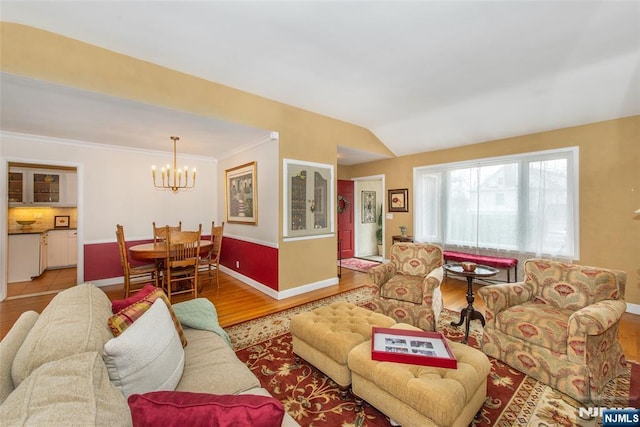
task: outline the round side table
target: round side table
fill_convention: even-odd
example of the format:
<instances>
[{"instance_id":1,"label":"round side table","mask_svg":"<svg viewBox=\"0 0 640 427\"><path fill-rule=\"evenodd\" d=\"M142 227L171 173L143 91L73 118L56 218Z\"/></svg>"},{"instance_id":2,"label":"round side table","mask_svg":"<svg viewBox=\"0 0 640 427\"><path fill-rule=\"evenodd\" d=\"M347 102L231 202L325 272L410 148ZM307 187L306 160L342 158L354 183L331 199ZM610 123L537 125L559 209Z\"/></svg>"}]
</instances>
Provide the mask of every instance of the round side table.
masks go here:
<instances>
[{"instance_id":1,"label":"round side table","mask_svg":"<svg viewBox=\"0 0 640 427\"><path fill-rule=\"evenodd\" d=\"M451 322L451 326L459 326L465 323L465 336L462 343L466 344L468 340L470 321L473 320L480 320L483 327L485 326L485 320L483 315L473 307L474 297L473 287L472 287L474 278L484 278L491 277L497 274L500 270L487 266L481 265L477 265L474 271L465 271L460 264L446 264L442 266L447 272L456 275L466 277L468 286L466 297L468 304L466 308L461 311L461 316L459 322Z\"/></svg>"}]
</instances>

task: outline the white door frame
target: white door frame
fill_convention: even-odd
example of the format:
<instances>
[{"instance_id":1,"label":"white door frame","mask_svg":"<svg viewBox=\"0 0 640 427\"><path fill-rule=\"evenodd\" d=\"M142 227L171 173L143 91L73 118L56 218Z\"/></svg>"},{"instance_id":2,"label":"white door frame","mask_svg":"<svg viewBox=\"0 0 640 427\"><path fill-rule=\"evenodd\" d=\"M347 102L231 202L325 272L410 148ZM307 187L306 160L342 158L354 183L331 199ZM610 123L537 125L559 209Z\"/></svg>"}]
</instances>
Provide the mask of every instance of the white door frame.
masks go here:
<instances>
[{"instance_id":1,"label":"white door frame","mask_svg":"<svg viewBox=\"0 0 640 427\"><path fill-rule=\"evenodd\" d=\"M375 175L353 178L350 180L354 181L354 222L358 220L361 216L361 201L359 195L360 190L359 187L359 181L381 181L381 188L382 198L381 202L383 214L382 228L383 232L382 247L382 253L385 254L385 218L384 213L386 210L386 198L384 197L386 185L385 184L385 174ZM356 222L356 226L354 228L354 256L359 256L358 237L359 231L358 222Z\"/></svg>"},{"instance_id":2,"label":"white door frame","mask_svg":"<svg viewBox=\"0 0 640 427\"><path fill-rule=\"evenodd\" d=\"M77 271L76 284L83 283L84 273L83 226L83 182L84 172L82 164L73 162L43 161L38 159L6 157L0 161L0 196L1 200L0 209L2 209L4 220L0 221L0 257L0 262L2 274L0 274L0 301L4 301L7 297L8 271L8 226L7 217L9 208L7 191L8 185L8 177L9 163L23 163L37 165L46 165L70 167L75 167L77 175L77 202L76 206L77 212Z\"/></svg>"}]
</instances>

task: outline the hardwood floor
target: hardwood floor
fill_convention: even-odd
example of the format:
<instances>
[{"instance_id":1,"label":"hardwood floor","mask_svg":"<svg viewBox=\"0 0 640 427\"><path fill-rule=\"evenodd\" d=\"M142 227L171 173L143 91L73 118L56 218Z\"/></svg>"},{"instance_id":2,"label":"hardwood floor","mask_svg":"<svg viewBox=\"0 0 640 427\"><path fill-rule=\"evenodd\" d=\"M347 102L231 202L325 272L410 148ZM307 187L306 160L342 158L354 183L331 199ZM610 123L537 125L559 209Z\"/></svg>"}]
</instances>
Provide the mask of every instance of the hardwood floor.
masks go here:
<instances>
[{"instance_id":1,"label":"hardwood floor","mask_svg":"<svg viewBox=\"0 0 640 427\"><path fill-rule=\"evenodd\" d=\"M202 276L203 290L200 296L209 299L216 306L221 326L226 327L245 321L290 308L308 302L327 297L337 293L356 288L371 283L366 274L343 268L339 284L304 294L277 301L224 273L220 273L220 284L219 288L205 276ZM28 310L41 311L56 294L49 294L2 301L0 305L0 336L4 337L21 313ZM640 316L625 313L622 317L619 336L625 355L629 361L640 361ZM446 307L457 311L466 306L466 282L447 277L442 285L443 298ZM102 288L112 300L122 298L122 284ZM484 303L480 298L476 298L474 305L479 311L484 312ZM482 285L476 285L477 289Z\"/></svg>"}]
</instances>

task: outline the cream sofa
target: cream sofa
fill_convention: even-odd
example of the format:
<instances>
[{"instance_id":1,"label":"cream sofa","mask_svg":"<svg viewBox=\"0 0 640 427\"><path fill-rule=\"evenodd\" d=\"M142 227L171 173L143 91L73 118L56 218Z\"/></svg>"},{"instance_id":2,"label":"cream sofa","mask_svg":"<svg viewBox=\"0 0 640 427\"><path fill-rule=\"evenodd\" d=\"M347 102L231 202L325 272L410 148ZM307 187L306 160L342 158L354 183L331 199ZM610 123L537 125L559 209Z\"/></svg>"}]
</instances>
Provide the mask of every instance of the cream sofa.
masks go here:
<instances>
[{"instance_id":1,"label":"cream sofa","mask_svg":"<svg viewBox=\"0 0 640 427\"><path fill-rule=\"evenodd\" d=\"M24 312L0 344L0 425L94 425L125 426L133 424L126 396L111 382L105 360L104 346L113 336L106 322L112 314L110 301L106 294L92 284L83 284L61 292L49 304L40 315L33 311ZM184 350L184 369L175 390L223 395L250 394L270 396L251 372L237 357L224 338L214 332L184 328L184 333L188 343ZM286 412L282 426L298 426Z\"/></svg>"}]
</instances>

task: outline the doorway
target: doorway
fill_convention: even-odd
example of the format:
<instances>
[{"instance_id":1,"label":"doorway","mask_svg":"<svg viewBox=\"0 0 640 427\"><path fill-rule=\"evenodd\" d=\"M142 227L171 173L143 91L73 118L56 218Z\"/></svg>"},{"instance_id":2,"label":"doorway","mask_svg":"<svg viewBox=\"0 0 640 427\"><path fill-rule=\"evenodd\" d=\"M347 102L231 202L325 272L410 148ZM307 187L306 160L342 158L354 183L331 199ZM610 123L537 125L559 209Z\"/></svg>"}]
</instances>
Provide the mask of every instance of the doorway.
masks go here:
<instances>
[{"instance_id":1,"label":"doorway","mask_svg":"<svg viewBox=\"0 0 640 427\"><path fill-rule=\"evenodd\" d=\"M356 208L355 211L356 217L355 222L355 257L381 262L384 258L384 212L385 208L384 187L384 175L373 176L357 178L354 179L354 196Z\"/></svg>"},{"instance_id":2,"label":"doorway","mask_svg":"<svg viewBox=\"0 0 640 427\"><path fill-rule=\"evenodd\" d=\"M49 163L35 163L8 161L4 167L8 197L5 201L6 221L2 228L5 232L3 238L5 254L2 261L6 268L6 273L0 282L2 296L7 299L20 298L57 292L77 284L80 276L78 266L83 257L78 248L82 243L77 229L80 223L78 212L79 199L78 182L78 166Z\"/></svg>"},{"instance_id":3,"label":"doorway","mask_svg":"<svg viewBox=\"0 0 640 427\"><path fill-rule=\"evenodd\" d=\"M347 259L354 257L354 231L354 212L355 208L354 197L354 182L347 180L338 180L337 188L338 192L337 210L338 212L337 218L338 230L338 260Z\"/></svg>"}]
</instances>

